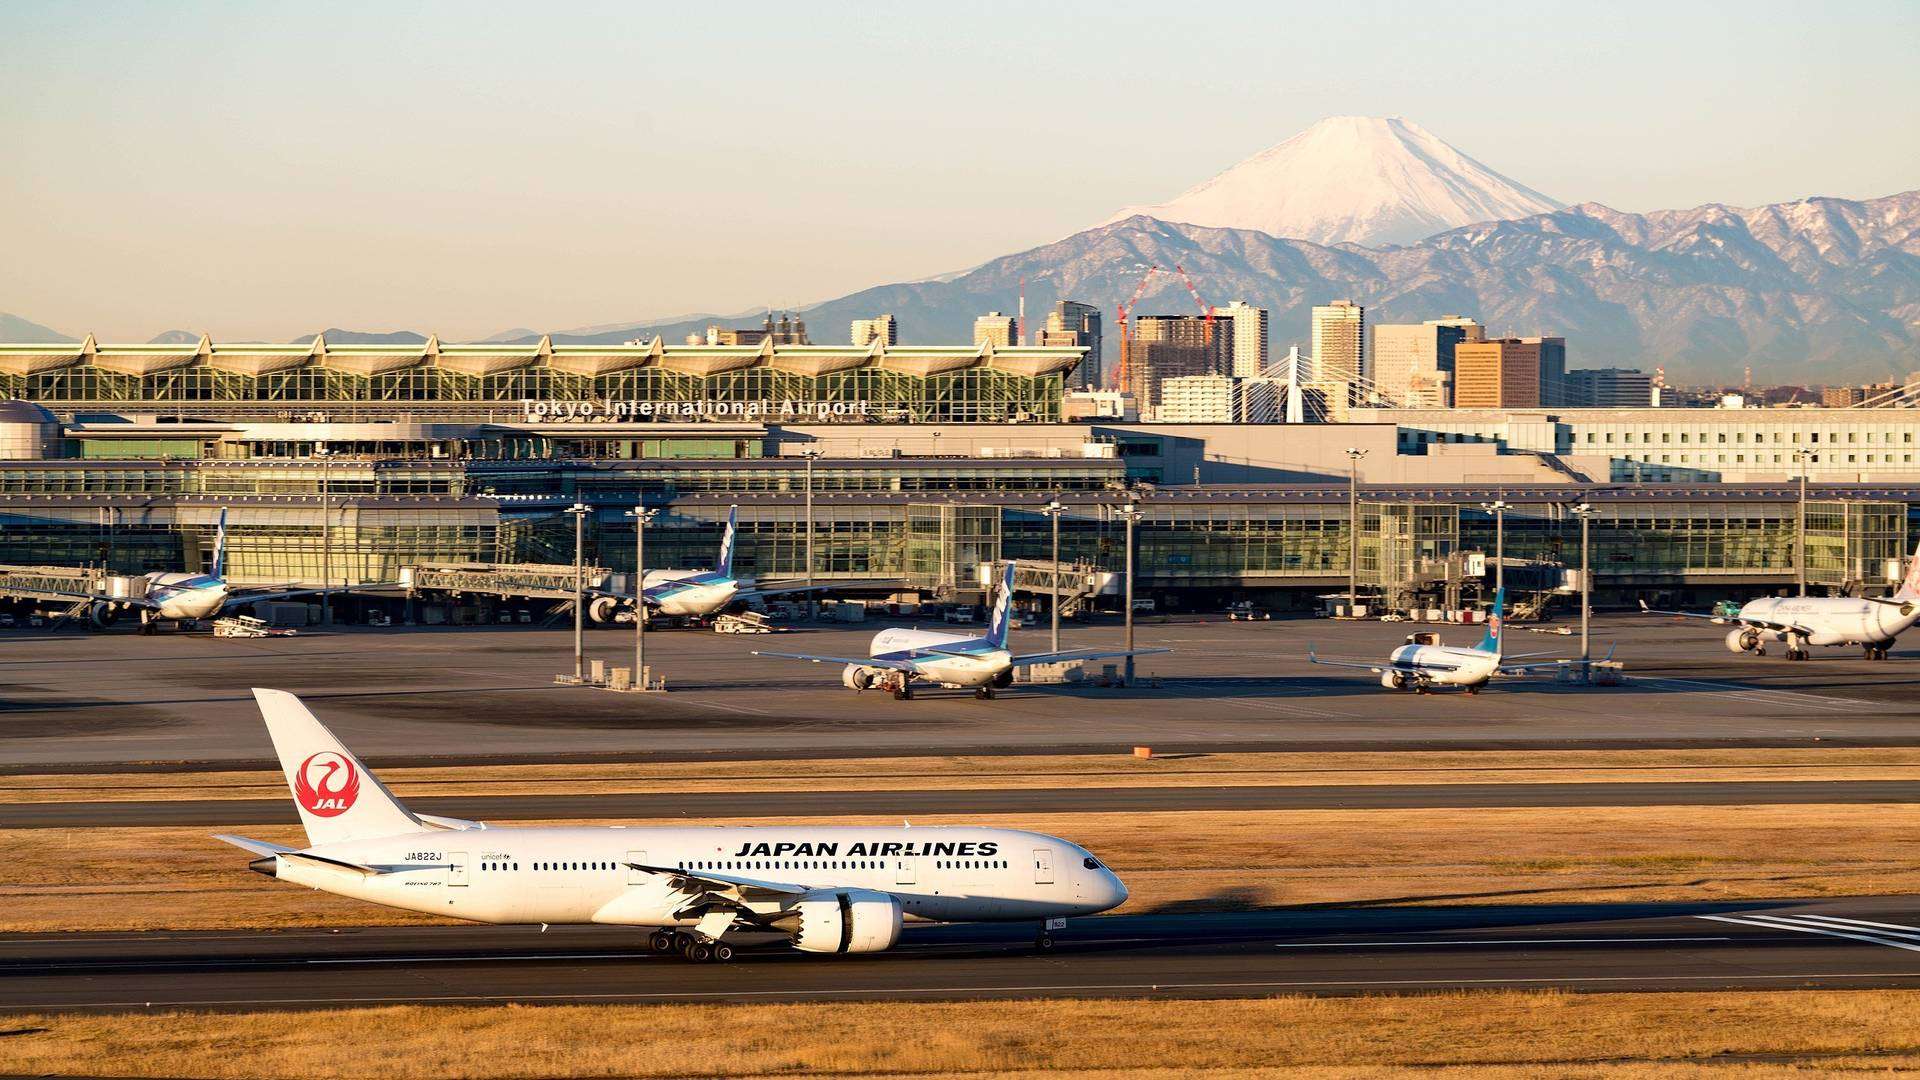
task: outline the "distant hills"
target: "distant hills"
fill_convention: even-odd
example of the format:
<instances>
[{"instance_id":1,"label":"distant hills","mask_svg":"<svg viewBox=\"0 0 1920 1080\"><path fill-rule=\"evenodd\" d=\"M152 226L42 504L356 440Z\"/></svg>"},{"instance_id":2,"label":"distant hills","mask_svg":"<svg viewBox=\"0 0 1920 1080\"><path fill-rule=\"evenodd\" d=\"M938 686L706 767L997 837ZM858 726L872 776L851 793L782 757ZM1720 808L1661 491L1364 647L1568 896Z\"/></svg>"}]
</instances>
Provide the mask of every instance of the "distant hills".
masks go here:
<instances>
[{"instance_id":1,"label":"distant hills","mask_svg":"<svg viewBox=\"0 0 1920 1080\"><path fill-rule=\"evenodd\" d=\"M81 339L60 332L15 315L0 312L0 341L38 343L76 342Z\"/></svg>"},{"instance_id":2,"label":"distant hills","mask_svg":"<svg viewBox=\"0 0 1920 1080\"><path fill-rule=\"evenodd\" d=\"M329 344L423 344L428 340L426 335L411 331L354 331L331 327L318 333L324 336ZM291 343L308 343L314 339L315 334L307 334L293 339Z\"/></svg>"}]
</instances>

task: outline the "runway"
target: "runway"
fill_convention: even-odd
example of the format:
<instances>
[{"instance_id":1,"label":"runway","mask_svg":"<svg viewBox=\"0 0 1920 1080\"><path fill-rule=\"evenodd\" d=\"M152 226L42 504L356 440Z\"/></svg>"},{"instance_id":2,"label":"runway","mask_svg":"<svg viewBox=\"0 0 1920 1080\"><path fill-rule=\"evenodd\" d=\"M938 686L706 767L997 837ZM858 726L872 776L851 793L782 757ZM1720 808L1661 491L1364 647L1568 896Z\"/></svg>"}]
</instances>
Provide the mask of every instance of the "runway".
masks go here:
<instances>
[{"instance_id":1,"label":"runway","mask_svg":"<svg viewBox=\"0 0 1920 1080\"><path fill-rule=\"evenodd\" d=\"M1036 814L1267 810L1920 803L1920 780L1787 781L1710 782L1486 783L1387 785L1003 788L913 790L654 793L408 797L410 808L436 815L497 822L552 820L758 817L763 818L985 814ZM0 828L232 826L298 823L291 799L56 802L0 804Z\"/></svg>"},{"instance_id":2,"label":"runway","mask_svg":"<svg viewBox=\"0 0 1920 1080\"><path fill-rule=\"evenodd\" d=\"M1050 955L1031 952L1029 925L910 928L898 949L853 958L805 956L770 938L729 965L697 965L641 952L635 931L613 927L442 927L277 932L0 935L0 1010L308 1009L402 1003L607 1003L1006 999L1056 997L1250 997L1284 993L1328 994L1504 988L1584 991L1920 987L1920 896L1845 900L1272 911L1230 914L1147 914L1075 920Z\"/></svg>"}]
</instances>

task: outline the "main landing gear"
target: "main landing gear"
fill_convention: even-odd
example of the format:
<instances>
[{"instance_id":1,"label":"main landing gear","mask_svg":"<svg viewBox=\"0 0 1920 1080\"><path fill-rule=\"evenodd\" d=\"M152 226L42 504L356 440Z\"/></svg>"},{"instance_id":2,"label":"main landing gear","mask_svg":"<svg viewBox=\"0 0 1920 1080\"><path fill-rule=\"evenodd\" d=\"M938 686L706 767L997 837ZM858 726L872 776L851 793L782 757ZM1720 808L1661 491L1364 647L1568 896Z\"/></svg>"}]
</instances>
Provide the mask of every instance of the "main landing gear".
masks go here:
<instances>
[{"instance_id":1,"label":"main landing gear","mask_svg":"<svg viewBox=\"0 0 1920 1080\"><path fill-rule=\"evenodd\" d=\"M1865 659L1872 661L1883 661L1889 658L1890 650L1890 645L1869 645L1863 646Z\"/></svg>"},{"instance_id":2,"label":"main landing gear","mask_svg":"<svg viewBox=\"0 0 1920 1080\"><path fill-rule=\"evenodd\" d=\"M989 684L975 689L975 696L977 699L988 700L994 699L996 695L994 687Z\"/></svg>"},{"instance_id":3,"label":"main landing gear","mask_svg":"<svg viewBox=\"0 0 1920 1080\"><path fill-rule=\"evenodd\" d=\"M1810 660L1810 652L1804 639L1790 637L1786 642L1787 650L1787 660L1792 661L1803 661Z\"/></svg>"},{"instance_id":4,"label":"main landing gear","mask_svg":"<svg viewBox=\"0 0 1920 1080\"><path fill-rule=\"evenodd\" d=\"M648 937L649 950L657 954L679 953L685 960L698 963L725 963L735 958L735 948L722 940L711 940L702 935L681 931L656 930Z\"/></svg>"}]
</instances>

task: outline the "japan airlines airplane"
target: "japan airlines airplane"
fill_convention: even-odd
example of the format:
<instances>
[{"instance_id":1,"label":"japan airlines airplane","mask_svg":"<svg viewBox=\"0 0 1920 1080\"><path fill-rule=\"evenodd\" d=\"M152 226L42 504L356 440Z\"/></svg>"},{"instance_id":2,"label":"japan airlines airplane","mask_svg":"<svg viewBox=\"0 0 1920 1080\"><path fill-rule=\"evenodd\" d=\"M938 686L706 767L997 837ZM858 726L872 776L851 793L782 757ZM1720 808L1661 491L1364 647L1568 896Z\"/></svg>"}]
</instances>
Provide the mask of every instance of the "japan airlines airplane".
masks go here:
<instances>
[{"instance_id":1,"label":"japan airlines airplane","mask_svg":"<svg viewBox=\"0 0 1920 1080\"><path fill-rule=\"evenodd\" d=\"M977 698L992 699L997 689L1010 686L1014 667L1169 652L1164 648L1125 650L1073 650L1051 653L1013 655L1008 647L1015 564L1007 563L986 635L980 636L900 628L884 629L871 640L869 657L857 658L755 651L754 655L843 665L842 684L858 692L877 686L890 690L896 699L911 699L915 680L953 688L973 688Z\"/></svg>"},{"instance_id":2,"label":"japan airlines airplane","mask_svg":"<svg viewBox=\"0 0 1920 1080\"><path fill-rule=\"evenodd\" d=\"M660 570L645 572L642 581L643 597L650 611L669 616L705 617L720 612L736 601L779 595L857 586L860 582L837 582L821 585L792 584L763 586L755 581L736 577L732 568L737 529L737 505L730 508L717 560L713 569L704 571ZM631 606L631 593L594 589L596 598L590 610L597 621L609 621L623 599Z\"/></svg>"},{"instance_id":3,"label":"japan airlines airplane","mask_svg":"<svg viewBox=\"0 0 1920 1080\"><path fill-rule=\"evenodd\" d=\"M94 625L105 626L114 621L123 607L139 610L142 630L150 630L156 621L193 622L216 617L228 604L257 602L322 592L314 588L237 589L225 579L226 512L223 508L219 515L212 563L208 573L154 572L144 575L148 587L143 596L115 597L81 592L52 594L69 601L94 601L87 613ZM350 592L366 586L353 586L332 590L336 592Z\"/></svg>"},{"instance_id":4,"label":"japan airlines airplane","mask_svg":"<svg viewBox=\"0 0 1920 1080\"><path fill-rule=\"evenodd\" d=\"M1891 597L1766 597L1750 601L1734 616L1650 609L1643 600L1640 607L1647 613L1709 620L1714 624L1735 626L1726 636L1726 645L1731 652L1766 654L1765 641L1784 641L1788 660L1808 660L1810 646L1861 645L1868 660L1885 660L1897 636L1920 621L1920 549L1916 552L1901 586Z\"/></svg>"},{"instance_id":5,"label":"japan airlines airplane","mask_svg":"<svg viewBox=\"0 0 1920 1080\"><path fill-rule=\"evenodd\" d=\"M800 952L833 954L883 951L898 942L904 922L1039 922L1036 946L1045 949L1066 917L1103 912L1124 902L1128 891L1117 876L1084 848L1053 836L1001 828L797 826L757 827L503 827L411 812L290 693L268 689L253 690L304 826L309 846L298 849L227 834L216 838L256 855L249 867L270 877L367 902L488 924L609 924L650 929L649 947L702 962L732 959L731 933L783 933Z\"/></svg>"},{"instance_id":6,"label":"japan airlines airplane","mask_svg":"<svg viewBox=\"0 0 1920 1080\"><path fill-rule=\"evenodd\" d=\"M1394 649L1385 663L1321 659L1309 646L1308 659L1315 664L1368 670L1381 676L1381 685L1394 690L1408 689L1421 694L1430 693L1435 686L1460 686L1469 695L1477 694L1496 675L1518 675L1532 669L1558 667L1561 661L1514 664L1503 656L1505 588L1497 590L1482 640L1472 647L1443 646L1435 632L1410 634L1405 644Z\"/></svg>"}]
</instances>

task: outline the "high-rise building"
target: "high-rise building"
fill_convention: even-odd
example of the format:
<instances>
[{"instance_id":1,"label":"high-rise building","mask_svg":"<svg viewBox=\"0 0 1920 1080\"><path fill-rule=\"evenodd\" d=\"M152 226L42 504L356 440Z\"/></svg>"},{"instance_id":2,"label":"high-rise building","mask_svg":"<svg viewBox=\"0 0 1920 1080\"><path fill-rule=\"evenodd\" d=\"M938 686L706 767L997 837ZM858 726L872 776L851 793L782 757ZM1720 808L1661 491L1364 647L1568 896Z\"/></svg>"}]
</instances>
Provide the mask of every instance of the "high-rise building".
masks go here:
<instances>
[{"instance_id":1,"label":"high-rise building","mask_svg":"<svg viewBox=\"0 0 1920 1080\"><path fill-rule=\"evenodd\" d=\"M1276 381L1265 378L1242 378L1221 374L1179 376L1166 379L1161 383L1161 402L1153 419L1168 423L1273 423L1279 421L1280 393Z\"/></svg>"},{"instance_id":2,"label":"high-rise building","mask_svg":"<svg viewBox=\"0 0 1920 1080\"><path fill-rule=\"evenodd\" d=\"M993 311L985 315L977 317L974 323L974 345L991 344L996 347L1005 347L1018 344L1017 337L1016 317Z\"/></svg>"},{"instance_id":3,"label":"high-rise building","mask_svg":"<svg viewBox=\"0 0 1920 1080\"><path fill-rule=\"evenodd\" d=\"M1153 415L1160 403L1160 387L1166 379L1190 375L1226 374L1224 335L1210 333L1204 318L1197 315L1165 316L1147 315L1134 318L1131 339L1125 343L1123 360L1129 384L1122 388L1132 393L1143 415Z\"/></svg>"},{"instance_id":4,"label":"high-rise building","mask_svg":"<svg viewBox=\"0 0 1920 1080\"><path fill-rule=\"evenodd\" d=\"M1228 338L1229 371L1237 378L1249 378L1261 376L1268 366L1268 340L1269 314L1268 309L1250 306L1243 300L1235 300L1225 307L1216 309L1216 332L1226 331Z\"/></svg>"},{"instance_id":5,"label":"high-rise building","mask_svg":"<svg viewBox=\"0 0 1920 1080\"><path fill-rule=\"evenodd\" d=\"M1540 406L1540 345L1515 338L1504 338L1477 342L1463 342L1455 345L1454 405L1458 408L1524 408Z\"/></svg>"},{"instance_id":6,"label":"high-rise building","mask_svg":"<svg viewBox=\"0 0 1920 1080\"><path fill-rule=\"evenodd\" d=\"M1539 385L1540 405L1549 407L1571 405L1571 401L1566 400L1565 383L1567 374L1565 339L1561 337L1524 337L1517 339L1523 343L1536 345L1539 350Z\"/></svg>"},{"instance_id":7,"label":"high-rise building","mask_svg":"<svg viewBox=\"0 0 1920 1080\"><path fill-rule=\"evenodd\" d=\"M1316 374L1321 377L1363 377L1367 375L1365 344L1364 307L1350 300L1339 300L1327 305L1312 307L1312 351L1316 364Z\"/></svg>"},{"instance_id":8,"label":"high-rise building","mask_svg":"<svg viewBox=\"0 0 1920 1080\"><path fill-rule=\"evenodd\" d=\"M1081 365L1068 375L1070 384L1097 387L1103 386L1103 336L1101 310L1095 306L1070 300L1056 301L1046 320L1039 344L1050 346L1085 346L1089 350Z\"/></svg>"},{"instance_id":9,"label":"high-rise building","mask_svg":"<svg viewBox=\"0 0 1920 1080\"><path fill-rule=\"evenodd\" d=\"M1856 406L1863 402L1867 394L1860 386L1828 386L1821 389L1821 403L1824 408L1842 408Z\"/></svg>"},{"instance_id":10,"label":"high-rise building","mask_svg":"<svg viewBox=\"0 0 1920 1080\"><path fill-rule=\"evenodd\" d=\"M1376 324L1371 331L1371 381L1388 400L1415 408L1443 408L1452 405L1455 348L1459 343L1484 340L1484 329L1471 318L1453 315L1419 324Z\"/></svg>"},{"instance_id":11,"label":"high-rise building","mask_svg":"<svg viewBox=\"0 0 1920 1080\"><path fill-rule=\"evenodd\" d=\"M868 346L877 339L886 346L898 345L898 325L894 316L890 314L882 314L869 319L856 319L851 322L851 341L854 346Z\"/></svg>"},{"instance_id":12,"label":"high-rise building","mask_svg":"<svg viewBox=\"0 0 1920 1080\"><path fill-rule=\"evenodd\" d=\"M761 328L725 328L711 324L706 331L706 343L710 345L759 345L770 339L777 345L797 344L802 345L809 344L804 320L783 312L777 325L770 311Z\"/></svg>"},{"instance_id":13,"label":"high-rise building","mask_svg":"<svg viewBox=\"0 0 1920 1080\"><path fill-rule=\"evenodd\" d=\"M1638 369L1603 368L1599 369L1573 369L1566 372L1565 392L1561 404L1568 407L1645 408L1652 404L1652 378Z\"/></svg>"}]
</instances>

